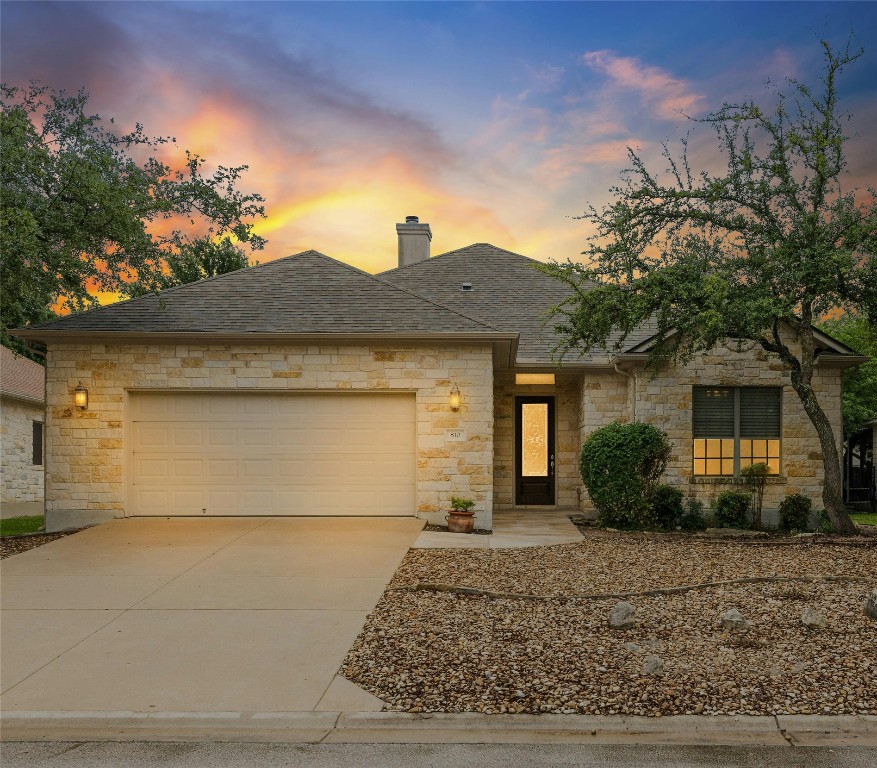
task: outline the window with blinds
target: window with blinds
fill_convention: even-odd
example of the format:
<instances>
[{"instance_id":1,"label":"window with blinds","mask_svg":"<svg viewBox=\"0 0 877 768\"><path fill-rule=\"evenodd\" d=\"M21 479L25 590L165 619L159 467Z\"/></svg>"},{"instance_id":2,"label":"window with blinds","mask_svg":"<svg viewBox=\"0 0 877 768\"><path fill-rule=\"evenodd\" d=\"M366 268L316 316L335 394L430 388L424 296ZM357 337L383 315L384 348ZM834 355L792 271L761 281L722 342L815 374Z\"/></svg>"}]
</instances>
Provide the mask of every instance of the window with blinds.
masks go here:
<instances>
[{"instance_id":1,"label":"window with blinds","mask_svg":"<svg viewBox=\"0 0 877 768\"><path fill-rule=\"evenodd\" d=\"M736 475L743 468L753 463L764 463L769 466L771 474L779 474L781 447L781 387L693 387L692 404L693 470L695 475Z\"/></svg>"}]
</instances>

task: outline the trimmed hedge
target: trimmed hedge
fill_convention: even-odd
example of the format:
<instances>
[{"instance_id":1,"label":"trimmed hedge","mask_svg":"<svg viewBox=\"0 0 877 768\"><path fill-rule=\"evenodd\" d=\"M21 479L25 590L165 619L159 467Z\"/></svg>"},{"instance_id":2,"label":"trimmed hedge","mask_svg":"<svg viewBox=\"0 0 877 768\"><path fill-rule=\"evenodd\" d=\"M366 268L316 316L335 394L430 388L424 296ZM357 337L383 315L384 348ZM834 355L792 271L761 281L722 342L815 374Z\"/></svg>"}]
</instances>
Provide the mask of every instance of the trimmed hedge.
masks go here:
<instances>
[{"instance_id":1,"label":"trimmed hedge","mask_svg":"<svg viewBox=\"0 0 877 768\"><path fill-rule=\"evenodd\" d=\"M659 479L664 470L671 451L671 446L665 433L654 426L642 423L612 423L592 433L584 442L581 453L580 468L582 479L595 506L602 524L620 528L643 528L651 524L653 496Z\"/></svg>"},{"instance_id":2,"label":"trimmed hedge","mask_svg":"<svg viewBox=\"0 0 877 768\"><path fill-rule=\"evenodd\" d=\"M808 525L812 504L811 499L800 494L791 494L784 498L779 507L779 526L781 530L788 531L807 531Z\"/></svg>"},{"instance_id":3,"label":"trimmed hedge","mask_svg":"<svg viewBox=\"0 0 877 768\"><path fill-rule=\"evenodd\" d=\"M744 529L749 527L747 515L752 497L748 494L731 491L725 491L717 496L714 507L715 520L718 527L725 528L735 528Z\"/></svg>"},{"instance_id":4,"label":"trimmed hedge","mask_svg":"<svg viewBox=\"0 0 877 768\"><path fill-rule=\"evenodd\" d=\"M652 497L651 514L653 522L659 527L664 529L673 530L679 525L684 513L682 491L672 485L658 485Z\"/></svg>"}]
</instances>

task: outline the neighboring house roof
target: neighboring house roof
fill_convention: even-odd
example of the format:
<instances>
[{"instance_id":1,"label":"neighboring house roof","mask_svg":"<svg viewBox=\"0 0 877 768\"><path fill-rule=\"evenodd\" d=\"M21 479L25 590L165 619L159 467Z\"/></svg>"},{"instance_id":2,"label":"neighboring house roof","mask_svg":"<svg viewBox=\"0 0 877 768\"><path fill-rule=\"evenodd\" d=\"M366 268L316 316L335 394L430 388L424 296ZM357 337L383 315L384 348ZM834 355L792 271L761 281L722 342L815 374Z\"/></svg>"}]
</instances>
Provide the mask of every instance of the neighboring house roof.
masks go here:
<instances>
[{"instance_id":1,"label":"neighboring house roof","mask_svg":"<svg viewBox=\"0 0 877 768\"><path fill-rule=\"evenodd\" d=\"M0 394L41 404L45 404L45 368L37 362L16 354L6 346L0 346Z\"/></svg>"},{"instance_id":2,"label":"neighboring house roof","mask_svg":"<svg viewBox=\"0 0 877 768\"><path fill-rule=\"evenodd\" d=\"M544 364L552 362L552 348L560 341L553 328L560 320L548 318L547 311L572 296L572 289L561 281L537 270L538 261L485 243L477 243L424 261L380 273L381 278L489 322L499 328L520 334L517 359L519 363ZM566 353L564 364L607 362L609 355L600 349L580 355ZM645 327L628 337L626 344L635 345L652 334L654 329ZM463 283L471 284L471 290L462 290Z\"/></svg>"},{"instance_id":3,"label":"neighboring house roof","mask_svg":"<svg viewBox=\"0 0 877 768\"><path fill-rule=\"evenodd\" d=\"M308 251L296 255L152 294L29 327L23 334L30 338L50 337L57 332L177 334L193 333L238 334L446 334L450 333L498 335L496 328L488 323L424 298L315 251Z\"/></svg>"}]
</instances>

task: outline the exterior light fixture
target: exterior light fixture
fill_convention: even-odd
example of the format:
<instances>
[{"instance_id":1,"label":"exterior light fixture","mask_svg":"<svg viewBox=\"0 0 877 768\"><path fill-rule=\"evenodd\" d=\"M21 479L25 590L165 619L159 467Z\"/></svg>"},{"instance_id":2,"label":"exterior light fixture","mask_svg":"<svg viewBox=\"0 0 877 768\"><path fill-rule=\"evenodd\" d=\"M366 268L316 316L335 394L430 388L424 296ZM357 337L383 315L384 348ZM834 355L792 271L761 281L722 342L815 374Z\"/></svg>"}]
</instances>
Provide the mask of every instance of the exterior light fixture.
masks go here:
<instances>
[{"instance_id":1,"label":"exterior light fixture","mask_svg":"<svg viewBox=\"0 0 877 768\"><path fill-rule=\"evenodd\" d=\"M449 401L451 410L455 412L459 410L460 406L460 391L457 385L454 383L449 397Z\"/></svg>"},{"instance_id":2,"label":"exterior light fixture","mask_svg":"<svg viewBox=\"0 0 877 768\"><path fill-rule=\"evenodd\" d=\"M80 382L74 391L74 402L77 407L83 410L87 409L88 405L88 391Z\"/></svg>"}]
</instances>

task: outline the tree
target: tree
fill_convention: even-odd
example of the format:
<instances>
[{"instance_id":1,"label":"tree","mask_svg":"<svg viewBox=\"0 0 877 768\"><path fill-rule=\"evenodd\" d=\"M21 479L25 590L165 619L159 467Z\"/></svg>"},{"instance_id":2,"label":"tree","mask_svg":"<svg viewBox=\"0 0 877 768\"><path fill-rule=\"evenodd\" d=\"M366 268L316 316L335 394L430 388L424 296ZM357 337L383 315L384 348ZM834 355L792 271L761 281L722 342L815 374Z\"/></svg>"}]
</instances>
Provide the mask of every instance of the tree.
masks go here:
<instances>
[{"instance_id":1,"label":"tree","mask_svg":"<svg viewBox=\"0 0 877 768\"><path fill-rule=\"evenodd\" d=\"M789 93L777 92L775 107L764 110L752 100L730 105L692 123L714 129L726 171L692 173L686 137L675 155L665 143L666 173L654 176L635 152L628 150L632 167L623 172L622 184L611 189L613 201L598 211L592 205L583 216L596 230L585 253L591 263L548 264L543 269L573 286L572 298L552 311L562 340L557 351L595 347L618 352L633 329L650 319L658 327L648 363L654 370L666 362L686 362L694 355L736 338L741 345L753 343L780 360L789 373L791 383L818 435L824 464L823 502L836 532L850 534L856 531L843 505L841 469L834 432L812 383L818 354L814 326L825 314L838 308L859 313L873 324L877 316L877 192L844 191L841 182L846 167L843 124L848 116L838 109L837 77L863 53L836 52L824 42L825 69L818 92L802 82L787 80Z\"/></svg>"},{"instance_id":2,"label":"tree","mask_svg":"<svg viewBox=\"0 0 877 768\"><path fill-rule=\"evenodd\" d=\"M843 426L845 435L849 436L861 430L867 422L877 419L877 327L866 318L849 314L845 314L839 317L828 320L820 324L821 329L833 336L860 354L868 356L872 359L856 368L843 371Z\"/></svg>"},{"instance_id":3,"label":"tree","mask_svg":"<svg viewBox=\"0 0 877 768\"><path fill-rule=\"evenodd\" d=\"M224 238L218 243L201 238L193 242L184 244L177 253L168 254L166 261L168 271L158 277L158 283L162 289L194 282L245 268L252 265L246 253L234 245L229 238ZM135 282L124 286L124 294L130 296L137 296L152 292L153 288Z\"/></svg>"},{"instance_id":4,"label":"tree","mask_svg":"<svg viewBox=\"0 0 877 768\"><path fill-rule=\"evenodd\" d=\"M73 312L97 304L96 290L132 295L163 288L175 270L191 275L190 259L213 251L218 269L231 257L232 240L260 250L266 242L252 231L254 220L265 215L262 196L237 190L247 166L223 167L207 174L203 158L186 150L183 169L175 169L155 155L176 145L173 138L148 136L140 124L127 134L116 131L115 124L87 111L88 95L83 90L72 96L33 84L26 88L0 85L0 279L3 291L0 327L3 343L13 345L7 329L52 317L52 308L61 298Z\"/></svg>"}]
</instances>

